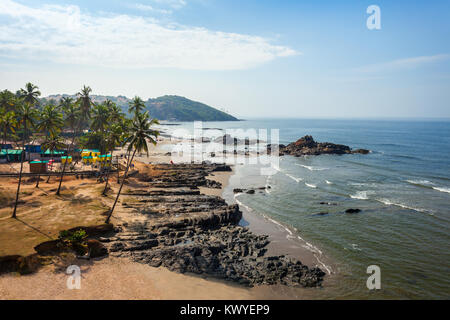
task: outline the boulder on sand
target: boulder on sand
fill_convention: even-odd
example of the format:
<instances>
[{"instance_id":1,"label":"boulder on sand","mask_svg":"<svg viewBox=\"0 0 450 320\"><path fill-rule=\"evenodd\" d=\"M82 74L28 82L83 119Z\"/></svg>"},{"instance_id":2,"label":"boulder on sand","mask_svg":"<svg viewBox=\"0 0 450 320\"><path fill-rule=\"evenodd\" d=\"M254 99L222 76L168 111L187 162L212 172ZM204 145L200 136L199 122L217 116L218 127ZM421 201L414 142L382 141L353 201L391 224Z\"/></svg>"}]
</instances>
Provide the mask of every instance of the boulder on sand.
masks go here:
<instances>
[{"instance_id":1,"label":"boulder on sand","mask_svg":"<svg viewBox=\"0 0 450 320\"><path fill-rule=\"evenodd\" d=\"M107 255L108 251L106 247L100 241L93 239L91 239L87 241L88 248L89 250L89 254L91 258L101 257Z\"/></svg>"}]
</instances>

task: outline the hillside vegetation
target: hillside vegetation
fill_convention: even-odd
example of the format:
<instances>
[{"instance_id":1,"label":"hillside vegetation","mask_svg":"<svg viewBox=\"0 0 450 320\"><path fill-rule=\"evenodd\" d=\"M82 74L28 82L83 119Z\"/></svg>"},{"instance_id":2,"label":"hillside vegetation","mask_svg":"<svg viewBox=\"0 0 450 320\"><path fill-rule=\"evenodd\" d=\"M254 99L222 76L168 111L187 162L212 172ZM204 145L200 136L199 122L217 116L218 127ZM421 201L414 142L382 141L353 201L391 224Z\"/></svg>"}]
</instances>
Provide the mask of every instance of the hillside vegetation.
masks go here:
<instances>
[{"instance_id":1,"label":"hillside vegetation","mask_svg":"<svg viewBox=\"0 0 450 320\"><path fill-rule=\"evenodd\" d=\"M216 109L203 103L194 101L184 97L173 95L168 95L145 101L146 110L150 112L151 117L161 120L180 121L238 121L238 119L222 111ZM92 95L91 98L96 103L100 103L108 99L120 106L125 113L127 113L130 99L124 96L112 96ZM48 101L52 99L58 102L61 98L70 95L53 95L43 99Z\"/></svg>"}]
</instances>

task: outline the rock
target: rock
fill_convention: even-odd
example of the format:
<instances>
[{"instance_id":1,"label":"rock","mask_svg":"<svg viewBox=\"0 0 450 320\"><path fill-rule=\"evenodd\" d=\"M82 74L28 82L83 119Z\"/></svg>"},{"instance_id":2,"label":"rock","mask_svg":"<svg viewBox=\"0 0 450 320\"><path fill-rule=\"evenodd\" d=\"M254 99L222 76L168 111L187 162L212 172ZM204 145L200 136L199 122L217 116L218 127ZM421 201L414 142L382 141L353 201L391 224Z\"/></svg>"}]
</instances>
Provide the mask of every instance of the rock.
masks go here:
<instances>
[{"instance_id":1,"label":"rock","mask_svg":"<svg viewBox=\"0 0 450 320\"><path fill-rule=\"evenodd\" d=\"M15 272L18 270L19 264L19 259L23 257L19 255L9 255L7 256L0 256L0 274L5 273L11 272Z\"/></svg>"},{"instance_id":2,"label":"rock","mask_svg":"<svg viewBox=\"0 0 450 320\"><path fill-rule=\"evenodd\" d=\"M89 239L87 242L88 249L89 251L89 256L92 258L100 257L104 256L108 254L108 251L106 247L100 241L93 239Z\"/></svg>"},{"instance_id":3,"label":"rock","mask_svg":"<svg viewBox=\"0 0 450 320\"><path fill-rule=\"evenodd\" d=\"M365 154L363 155L370 153L370 150L364 149L355 149L357 150L352 150L352 153L355 154Z\"/></svg>"},{"instance_id":4,"label":"rock","mask_svg":"<svg viewBox=\"0 0 450 320\"><path fill-rule=\"evenodd\" d=\"M357 208L355 209L352 208L348 209L344 212L352 214L356 213L360 213L361 211L362 210Z\"/></svg>"},{"instance_id":5,"label":"rock","mask_svg":"<svg viewBox=\"0 0 450 320\"><path fill-rule=\"evenodd\" d=\"M298 157L305 155L335 154L347 154L356 153L365 154L369 153L370 150L360 149L353 151L348 146L344 145L331 143L327 142L321 143L314 140L312 136L307 135L286 146L279 145L279 154L282 155L286 155L286 154ZM268 152L270 152L273 147L272 145L268 145Z\"/></svg>"},{"instance_id":6,"label":"rock","mask_svg":"<svg viewBox=\"0 0 450 320\"><path fill-rule=\"evenodd\" d=\"M135 214L146 215L148 219L138 220L123 226L119 232L106 243L112 255L117 256L129 257L134 261L156 267L162 266L174 272L201 274L238 283L247 286L262 284L282 284L292 286L320 286L324 275L320 270L311 269L295 260L283 256L265 257L269 243L268 236L255 235L247 228L237 225L243 217L238 205L229 205L220 197L200 194L198 186L211 185L206 177L216 171L230 171L231 167L204 163L202 164L176 164L172 165L158 164L153 166L154 171L160 173L151 177L140 176L135 178L140 182L147 182L150 188L134 189L125 193L130 197L135 197L136 201L127 201L130 210L136 210ZM252 195L257 188L249 189L235 188L233 192L238 193L247 192ZM258 190L266 189L261 186Z\"/></svg>"},{"instance_id":7,"label":"rock","mask_svg":"<svg viewBox=\"0 0 450 320\"><path fill-rule=\"evenodd\" d=\"M38 270L41 266L41 261L38 254L32 254L27 256L14 255L4 256L0 257L0 274L5 273L14 272L18 272L21 274L29 274L34 272Z\"/></svg>"},{"instance_id":8,"label":"rock","mask_svg":"<svg viewBox=\"0 0 450 320\"><path fill-rule=\"evenodd\" d=\"M38 254L43 255L51 255L57 253L61 251L62 247L61 248L62 242L59 240L50 240L52 241L48 241L41 243L34 247L34 249Z\"/></svg>"}]
</instances>

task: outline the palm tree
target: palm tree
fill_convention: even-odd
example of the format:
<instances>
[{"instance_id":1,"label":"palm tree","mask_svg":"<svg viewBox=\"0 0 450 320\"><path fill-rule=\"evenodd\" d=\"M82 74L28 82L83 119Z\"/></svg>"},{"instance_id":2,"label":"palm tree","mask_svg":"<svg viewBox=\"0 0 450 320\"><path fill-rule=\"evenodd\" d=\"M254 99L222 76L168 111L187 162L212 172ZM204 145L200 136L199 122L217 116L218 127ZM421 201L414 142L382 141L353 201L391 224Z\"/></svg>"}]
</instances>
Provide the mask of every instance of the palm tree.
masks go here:
<instances>
[{"instance_id":1,"label":"palm tree","mask_svg":"<svg viewBox=\"0 0 450 320\"><path fill-rule=\"evenodd\" d=\"M128 110L130 114L134 114L135 117L139 114L145 109L145 105L143 100L139 97L137 96L136 95L130 103L129 102L129 106Z\"/></svg>"},{"instance_id":2,"label":"palm tree","mask_svg":"<svg viewBox=\"0 0 450 320\"><path fill-rule=\"evenodd\" d=\"M14 107L15 99L15 97L13 93L7 90L4 90L0 92L0 108L4 110L6 112L13 111Z\"/></svg>"},{"instance_id":3,"label":"palm tree","mask_svg":"<svg viewBox=\"0 0 450 320\"><path fill-rule=\"evenodd\" d=\"M80 122L80 118L81 114L80 108L74 103L73 98L69 97L63 97L60 102L60 106L64 113L64 121L65 125L69 127L72 133L72 137L71 142L67 150L67 157L69 157L72 152L75 140L76 134L77 134L76 129ZM61 174L59 183L56 195L59 195L63 179L68 161L65 161Z\"/></svg>"},{"instance_id":4,"label":"palm tree","mask_svg":"<svg viewBox=\"0 0 450 320\"><path fill-rule=\"evenodd\" d=\"M37 130L44 132L49 135L55 135L60 132L64 124L63 120L63 116L58 107L51 105L46 105L42 110L40 116L40 120L37 126Z\"/></svg>"},{"instance_id":5,"label":"palm tree","mask_svg":"<svg viewBox=\"0 0 450 320\"><path fill-rule=\"evenodd\" d=\"M13 111L5 112L4 109L0 109L0 127L2 128L3 132L3 143L6 144L7 140L7 132L10 131L13 133L15 132L15 127L16 129L18 124L17 122L15 113Z\"/></svg>"},{"instance_id":6,"label":"palm tree","mask_svg":"<svg viewBox=\"0 0 450 320\"><path fill-rule=\"evenodd\" d=\"M101 135L103 139L102 139L104 142L106 128L110 120L110 116L109 109L103 104L99 104L94 106L92 110L91 121L91 129L96 132L97 132ZM105 148L104 143L102 143L101 148L101 149L102 154L105 150Z\"/></svg>"},{"instance_id":7,"label":"palm tree","mask_svg":"<svg viewBox=\"0 0 450 320\"><path fill-rule=\"evenodd\" d=\"M75 105L71 99L71 98L62 99L61 104L66 114L66 123L71 127L73 134L71 143L68 149L67 156L72 152L75 140L76 135L81 129L83 125L90 118L91 110L92 105L94 104L90 97L92 90L89 86L84 85L80 92L77 93L78 98ZM63 168L61 171L60 179L56 195L60 194L63 178L65 173L66 167L68 161L66 161L63 166Z\"/></svg>"},{"instance_id":8,"label":"palm tree","mask_svg":"<svg viewBox=\"0 0 450 320\"><path fill-rule=\"evenodd\" d=\"M20 89L18 92L18 97L23 100L24 103L29 105L32 106L39 104L39 102L38 98L41 94L42 93L38 90L39 88L35 85L29 82L25 84L25 89Z\"/></svg>"},{"instance_id":9,"label":"palm tree","mask_svg":"<svg viewBox=\"0 0 450 320\"><path fill-rule=\"evenodd\" d=\"M91 108L93 104L90 94L93 90L88 86L83 86L82 90L78 93L77 92L78 97L77 102L79 104L81 111L81 122L83 122L90 118L90 116Z\"/></svg>"},{"instance_id":10,"label":"palm tree","mask_svg":"<svg viewBox=\"0 0 450 320\"><path fill-rule=\"evenodd\" d=\"M31 102L25 103L19 103L17 106L17 115L19 120L19 124L23 126L23 139L22 144L21 163L19 175L19 179L17 191L16 196L15 204L12 216L14 218L16 218L16 213L19 197L20 188L21 184L23 168L23 164L25 149L25 143L27 136L28 132L28 128L34 127L35 121L36 117L37 119L38 114L37 110L31 105ZM32 101L31 98L27 101Z\"/></svg>"},{"instance_id":11,"label":"palm tree","mask_svg":"<svg viewBox=\"0 0 450 320\"><path fill-rule=\"evenodd\" d=\"M65 147L64 140L61 136L58 135L58 133L50 133L42 144L42 148L45 150L49 150L52 155L56 150L57 150L61 149ZM41 175L39 175L36 186L37 187L39 186L40 176ZM49 175L47 180L47 184L48 183L50 179L50 175Z\"/></svg>"},{"instance_id":12,"label":"palm tree","mask_svg":"<svg viewBox=\"0 0 450 320\"><path fill-rule=\"evenodd\" d=\"M119 125L121 124L114 123L108 128L107 133L108 131L106 138L106 146L110 153L111 160L110 164L107 168L105 187L102 194L105 196L108 188L109 177L109 173L110 167L112 163L114 149L119 146L121 145L121 143L124 139L126 134L123 130L123 128Z\"/></svg>"},{"instance_id":13,"label":"palm tree","mask_svg":"<svg viewBox=\"0 0 450 320\"><path fill-rule=\"evenodd\" d=\"M109 112L109 116L110 120L114 123L123 123L125 115L124 114L122 111L123 110L114 103L109 100L108 99L105 103L105 106L108 108ZM109 101L110 103L107 102Z\"/></svg>"},{"instance_id":14,"label":"palm tree","mask_svg":"<svg viewBox=\"0 0 450 320\"><path fill-rule=\"evenodd\" d=\"M155 146L157 142L156 140L159 133L158 131L151 129L151 125L158 124L158 122L155 118L150 120L148 112L146 112L142 114L137 113L133 121L133 124L130 130L130 134L124 142L124 144L128 143L128 151L134 150L130 161L127 165L127 167L114 203L105 222L105 223L109 223L109 222L121 193L122 188L131 163L137 151L141 152L144 151L148 154L148 148L147 141L149 141Z\"/></svg>"}]
</instances>

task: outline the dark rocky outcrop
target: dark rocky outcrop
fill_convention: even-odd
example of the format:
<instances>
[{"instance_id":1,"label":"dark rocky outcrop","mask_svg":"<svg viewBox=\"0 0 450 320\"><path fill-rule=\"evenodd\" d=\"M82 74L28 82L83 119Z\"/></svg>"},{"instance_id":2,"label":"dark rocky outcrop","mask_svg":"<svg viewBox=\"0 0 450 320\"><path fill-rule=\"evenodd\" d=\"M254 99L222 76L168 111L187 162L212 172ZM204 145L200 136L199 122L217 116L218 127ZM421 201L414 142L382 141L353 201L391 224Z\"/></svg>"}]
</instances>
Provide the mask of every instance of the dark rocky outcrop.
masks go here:
<instances>
[{"instance_id":1,"label":"dark rocky outcrop","mask_svg":"<svg viewBox=\"0 0 450 320\"><path fill-rule=\"evenodd\" d=\"M345 145L337 144L326 142L316 142L311 135L307 135L290 144L286 146L282 144L278 145L280 155L290 155L298 157L305 155L337 154L339 155L356 153L365 154L369 153L371 151L364 149L359 149L352 151L350 147ZM267 145L268 153L270 153L272 149L277 146L271 145Z\"/></svg>"},{"instance_id":2,"label":"dark rocky outcrop","mask_svg":"<svg viewBox=\"0 0 450 320\"><path fill-rule=\"evenodd\" d=\"M258 284L283 284L293 286L320 286L325 274L319 268L309 268L298 261L284 256L266 256L266 248L269 243L268 237L254 234L244 227L237 225L243 216L238 205L229 205L220 197L199 194L198 186L206 186L205 177L218 169L228 170L227 166L222 168L212 165L183 164L185 165L155 165L154 170L161 173L149 180L149 189L128 191L125 195L134 200L124 199L124 206L137 214L145 215L147 219L139 222L125 223L117 229L121 231L106 239L100 239L108 248L111 255L130 258L135 261L157 267L163 266L175 272L200 274L231 281L250 286ZM257 188L233 190L236 191L254 193Z\"/></svg>"}]
</instances>

